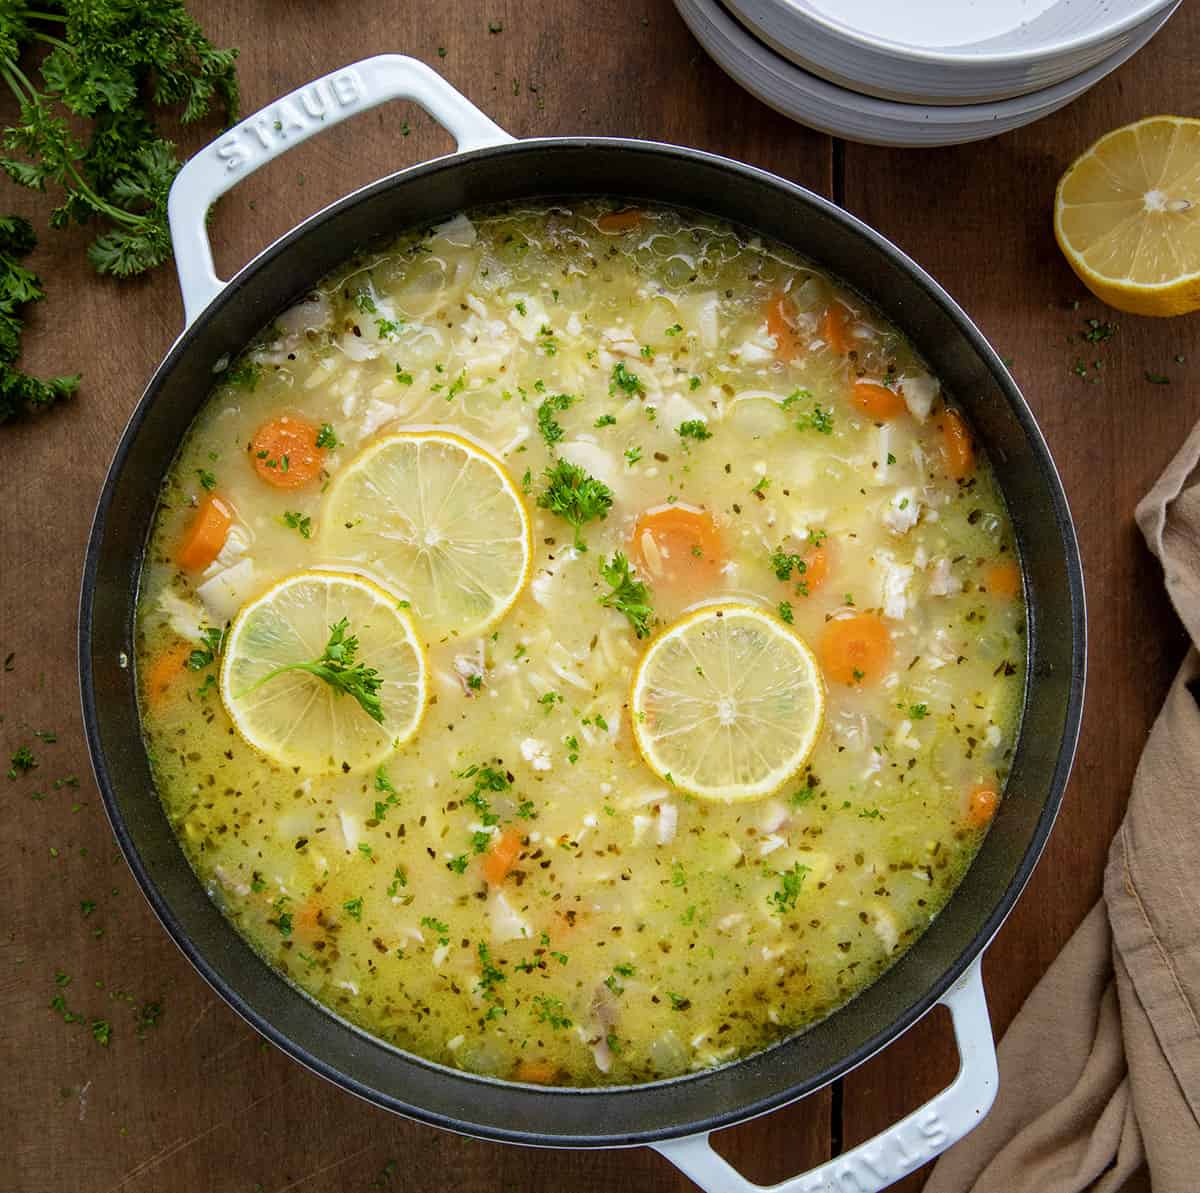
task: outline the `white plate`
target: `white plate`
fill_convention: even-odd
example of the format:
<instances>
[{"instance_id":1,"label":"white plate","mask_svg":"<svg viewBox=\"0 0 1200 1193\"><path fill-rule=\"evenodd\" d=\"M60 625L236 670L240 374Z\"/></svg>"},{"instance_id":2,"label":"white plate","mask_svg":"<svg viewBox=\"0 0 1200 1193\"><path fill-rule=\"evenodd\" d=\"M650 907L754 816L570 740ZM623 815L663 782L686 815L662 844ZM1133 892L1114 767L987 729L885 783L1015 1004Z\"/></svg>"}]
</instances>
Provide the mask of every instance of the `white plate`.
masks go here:
<instances>
[{"instance_id":1,"label":"white plate","mask_svg":"<svg viewBox=\"0 0 1200 1193\"><path fill-rule=\"evenodd\" d=\"M1172 0L816 0L727 0L729 11L760 39L797 65L843 87L884 98L929 104L957 104L997 101L1047 88L1096 66L1122 50L1146 23L1172 5Z\"/></svg>"},{"instance_id":2,"label":"white plate","mask_svg":"<svg viewBox=\"0 0 1200 1193\"><path fill-rule=\"evenodd\" d=\"M925 147L964 143L984 139L1028 124L1059 109L1100 81L1146 44L1178 8L1180 0L1142 26L1119 52L1079 75L1042 91L998 102L951 106L932 106L901 103L860 94L807 73L754 38L714 0L675 0L676 8L700 44L728 75L767 105L801 123L844 139L879 145Z\"/></svg>"}]
</instances>

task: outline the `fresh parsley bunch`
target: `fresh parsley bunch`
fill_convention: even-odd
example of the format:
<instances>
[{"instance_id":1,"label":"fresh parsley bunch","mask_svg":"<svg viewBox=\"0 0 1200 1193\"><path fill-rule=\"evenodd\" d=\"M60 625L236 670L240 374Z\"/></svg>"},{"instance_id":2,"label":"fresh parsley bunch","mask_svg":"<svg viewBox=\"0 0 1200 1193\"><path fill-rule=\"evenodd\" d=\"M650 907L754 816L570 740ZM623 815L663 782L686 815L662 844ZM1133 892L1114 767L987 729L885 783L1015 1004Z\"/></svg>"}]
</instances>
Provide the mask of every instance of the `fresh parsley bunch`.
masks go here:
<instances>
[{"instance_id":1,"label":"fresh parsley bunch","mask_svg":"<svg viewBox=\"0 0 1200 1193\"><path fill-rule=\"evenodd\" d=\"M45 0L33 8L0 1L0 76L19 103L19 121L0 133L0 167L15 183L40 191L61 187L61 201L50 214L52 228L97 221L100 229L88 249L88 258L99 273L127 277L152 269L171 255L166 196L180 165L173 144L158 133L152 109L175 107L183 124L199 121L217 105L228 123L237 118L236 51L215 48L179 0ZM46 407L75 391L78 376L37 381L16 370L21 335L20 308L44 296L38 278L18 263L36 244L29 224L15 217L0 218L0 422ZM26 58L43 49L47 51L35 70Z\"/></svg>"},{"instance_id":2,"label":"fresh parsley bunch","mask_svg":"<svg viewBox=\"0 0 1200 1193\"><path fill-rule=\"evenodd\" d=\"M27 221L16 216L0 217L0 424L25 413L42 411L76 392L80 379L78 375L43 380L29 376L18 369L23 329L20 312L26 304L40 300L44 294L39 278L19 263L34 247L36 242L32 227Z\"/></svg>"},{"instance_id":3,"label":"fresh parsley bunch","mask_svg":"<svg viewBox=\"0 0 1200 1193\"><path fill-rule=\"evenodd\" d=\"M34 11L7 6L0 10L0 74L20 104L20 123L4 130L2 168L17 183L41 191L50 183L63 188L63 200L50 217L53 228L100 219L107 227L90 245L87 256L98 271L127 277L154 267L171 255L166 213L167 193L179 165L173 144L157 134L150 106L183 106L179 117L185 125L203 119L216 101L229 122L237 116L236 51L214 48L179 0L48 0ZM21 52L37 44L51 47L39 66L40 86L20 66ZM74 116L92 122L85 137L76 136L68 118Z\"/></svg>"}]
</instances>

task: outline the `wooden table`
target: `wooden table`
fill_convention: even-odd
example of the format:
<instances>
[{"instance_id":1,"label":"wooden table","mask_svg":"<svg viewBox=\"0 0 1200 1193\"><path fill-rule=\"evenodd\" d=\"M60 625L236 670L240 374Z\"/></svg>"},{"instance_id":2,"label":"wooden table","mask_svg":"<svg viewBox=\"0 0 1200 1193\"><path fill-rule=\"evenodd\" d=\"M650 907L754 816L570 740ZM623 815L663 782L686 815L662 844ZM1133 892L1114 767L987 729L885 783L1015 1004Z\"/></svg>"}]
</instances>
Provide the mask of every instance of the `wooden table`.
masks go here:
<instances>
[{"instance_id":1,"label":"wooden table","mask_svg":"<svg viewBox=\"0 0 1200 1193\"><path fill-rule=\"evenodd\" d=\"M841 143L786 122L741 91L701 54L669 4L645 0L572 0L531 7L511 0L393 5L313 0L237 5L195 0L194 10L218 44L239 45L246 112L334 66L386 49L427 59L514 135L615 134L678 142L759 164L836 200L880 229L936 275L979 322L1021 382L1057 458L1075 514L1090 588L1091 644L1088 709L1074 778L1044 860L983 966L998 1035L1099 894L1104 862L1147 731L1183 652L1183 638L1131 515L1200 412L1194 318L1155 322L1117 315L1118 335L1099 346L1081 340L1084 318L1111 316L1081 288L1058 254L1049 227L1055 181L1066 164L1104 130L1151 113L1196 111L1200 7L1186 5L1145 52L1061 114L988 143L938 151L892 151ZM45 233L33 261L51 291L34 315L24 360L31 371L84 371L78 401L38 424L0 429L0 656L15 655L0 677L0 748L6 756L37 729L58 732L55 744L36 744L40 767L28 781L4 782L0 957L0 1188L18 1193L340 1193L358 1190L687 1190L688 1182L652 1152L540 1153L456 1138L376 1111L311 1075L262 1041L214 996L161 932L116 850L89 772L78 708L74 641L81 558L95 499L117 438L145 382L181 327L181 306L170 269L125 285L95 278L83 263L84 232ZM952 1076L955 1062L948 1025L940 1011L832 1089L720 1137L719 1147L756 1180L779 1180L871 1135L931 1094ZM388 171L448 149L449 139L418 111L391 106L308 144L249 180L221 205L211 231L225 273L319 206ZM114 1024L107 1050L49 1009L58 970L71 976L67 1005ZM49 203L5 183L3 209L29 214L42 232ZM137 1037L139 1007L161 1000L161 1020ZM1168 375L1170 385L1148 383L1146 371Z\"/></svg>"}]
</instances>

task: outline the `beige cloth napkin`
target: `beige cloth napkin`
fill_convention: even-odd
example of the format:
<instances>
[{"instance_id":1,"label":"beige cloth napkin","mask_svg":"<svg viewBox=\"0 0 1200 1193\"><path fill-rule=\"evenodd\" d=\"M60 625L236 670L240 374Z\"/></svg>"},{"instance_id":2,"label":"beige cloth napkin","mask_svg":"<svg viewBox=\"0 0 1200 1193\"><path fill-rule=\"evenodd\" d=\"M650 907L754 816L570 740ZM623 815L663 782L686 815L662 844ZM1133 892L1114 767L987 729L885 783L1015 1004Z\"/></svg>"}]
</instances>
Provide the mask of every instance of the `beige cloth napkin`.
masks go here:
<instances>
[{"instance_id":1,"label":"beige cloth napkin","mask_svg":"<svg viewBox=\"0 0 1200 1193\"><path fill-rule=\"evenodd\" d=\"M1151 550L1162 562L1167 590L1193 643L1148 739L1136 773L1126 816L1111 846L1102 896L1015 1018L999 1047L1000 1087L997 1102L983 1124L939 1161L923 1193L1130 1193L1153 1188L1154 1193L1197 1193L1200 1189L1200 425L1138 508L1136 518Z\"/></svg>"}]
</instances>

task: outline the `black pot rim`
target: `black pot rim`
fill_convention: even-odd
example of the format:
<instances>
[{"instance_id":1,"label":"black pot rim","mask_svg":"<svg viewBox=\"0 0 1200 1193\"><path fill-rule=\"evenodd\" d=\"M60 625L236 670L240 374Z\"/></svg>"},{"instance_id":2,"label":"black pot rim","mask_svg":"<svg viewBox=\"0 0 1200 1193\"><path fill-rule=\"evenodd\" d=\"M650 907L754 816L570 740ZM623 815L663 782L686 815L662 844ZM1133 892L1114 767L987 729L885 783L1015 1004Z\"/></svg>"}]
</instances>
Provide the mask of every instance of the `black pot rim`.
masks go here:
<instances>
[{"instance_id":1,"label":"black pot rim","mask_svg":"<svg viewBox=\"0 0 1200 1193\"><path fill-rule=\"evenodd\" d=\"M394 172L351 193L311 215L245 264L178 338L151 377L122 434L99 497L87 547L80 594L78 644L83 722L93 769L115 838L143 893L168 935L210 986L243 1020L306 1068L365 1101L426 1124L473 1137L528 1146L570 1148L639 1146L733 1126L807 1096L856 1068L901 1035L933 1008L989 944L1011 911L1041 855L1056 818L1074 758L1081 724L1086 664L1086 618L1082 566L1072 518L1059 475L1032 412L996 352L953 298L922 267L870 226L823 197L770 172L729 158L673 144L632 138L554 137L526 139L435 159ZM1003 393L1034 450L1052 498L1068 578L1072 641L1072 669L1062 736L1044 805L1022 860L1003 895L980 924L973 941L910 1008L836 1064L789 1089L702 1119L654 1130L565 1136L502 1129L437 1113L369 1087L321 1060L245 1003L194 944L149 874L119 808L99 732L92 653L94 599L104 531L117 482L161 378L169 373L203 324L232 302L247 278L347 207L427 172L449 168L469 159L560 149L634 152L658 161L686 158L757 180L818 211L871 243L943 309ZM450 1073L467 1083L482 1082L543 1100L550 1116L556 1099L619 1095L635 1097L648 1086L538 1089L444 1068L411 1053L400 1053L412 1061ZM728 1065L732 1069L753 1059L753 1054ZM695 1080L699 1074L672 1079L676 1082Z\"/></svg>"}]
</instances>

